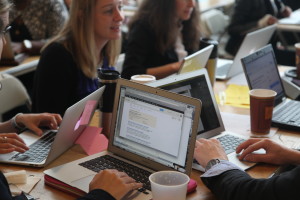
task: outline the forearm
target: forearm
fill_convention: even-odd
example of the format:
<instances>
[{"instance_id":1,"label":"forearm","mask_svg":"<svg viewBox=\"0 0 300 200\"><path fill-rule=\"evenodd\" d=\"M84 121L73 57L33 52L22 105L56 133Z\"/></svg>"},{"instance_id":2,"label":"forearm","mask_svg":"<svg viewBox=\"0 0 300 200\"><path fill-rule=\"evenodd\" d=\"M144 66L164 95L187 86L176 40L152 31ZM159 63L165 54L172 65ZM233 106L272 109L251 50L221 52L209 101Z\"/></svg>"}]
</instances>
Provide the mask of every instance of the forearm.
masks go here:
<instances>
[{"instance_id":1,"label":"forearm","mask_svg":"<svg viewBox=\"0 0 300 200\"><path fill-rule=\"evenodd\" d=\"M146 72L148 74L155 76L157 80L158 79L165 78L165 77L175 73L178 72L180 65L180 63L178 62L174 63L173 63L157 67L152 68L148 68Z\"/></svg>"},{"instance_id":2,"label":"forearm","mask_svg":"<svg viewBox=\"0 0 300 200\"><path fill-rule=\"evenodd\" d=\"M4 122L0 124L0 133L7 133L16 132L16 128L15 130L14 127L12 125L10 120L5 122Z\"/></svg>"}]
</instances>

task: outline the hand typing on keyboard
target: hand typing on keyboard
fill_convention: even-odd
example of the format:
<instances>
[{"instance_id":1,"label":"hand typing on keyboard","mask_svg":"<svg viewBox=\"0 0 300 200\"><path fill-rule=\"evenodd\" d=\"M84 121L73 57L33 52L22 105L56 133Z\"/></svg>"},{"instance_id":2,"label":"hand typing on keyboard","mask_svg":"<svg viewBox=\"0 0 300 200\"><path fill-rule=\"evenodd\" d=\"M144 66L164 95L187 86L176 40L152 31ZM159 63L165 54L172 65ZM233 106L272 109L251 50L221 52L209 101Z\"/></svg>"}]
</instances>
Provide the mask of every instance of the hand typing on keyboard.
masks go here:
<instances>
[{"instance_id":1,"label":"hand typing on keyboard","mask_svg":"<svg viewBox=\"0 0 300 200\"><path fill-rule=\"evenodd\" d=\"M129 177L126 173L117 171L118 170L110 169L105 169L107 170L102 170L100 173L96 174L92 181L90 182L89 189L90 191L96 189L100 189L104 190L109 193L116 199L120 199L128 193L129 191L137 189L143 186L141 183L137 183L133 178Z\"/></svg>"}]
</instances>

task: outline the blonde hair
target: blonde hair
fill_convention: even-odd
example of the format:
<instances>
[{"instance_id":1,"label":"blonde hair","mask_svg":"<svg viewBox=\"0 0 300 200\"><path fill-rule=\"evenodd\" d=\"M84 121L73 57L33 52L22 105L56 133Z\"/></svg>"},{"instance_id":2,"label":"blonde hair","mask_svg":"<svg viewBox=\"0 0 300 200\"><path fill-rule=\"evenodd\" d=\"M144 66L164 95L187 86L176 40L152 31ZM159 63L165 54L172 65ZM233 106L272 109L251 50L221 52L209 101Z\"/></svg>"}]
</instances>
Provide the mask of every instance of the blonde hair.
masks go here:
<instances>
[{"instance_id":1,"label":"blonde hair","mask_svg":"<svg viewBox=\"0 0 300 200\"><path fill-rule=\"evenodd\" d=\"M8 0L0 0L0 14L2 14L9 11L12 6L12 3Z\"/></svg>"},{"instance_id":2,"label":"blonde hair","mask_svg":"<svg viewBox=\"0 0 300 200\"><path fill-rule=\"evenodd\" d=\"M99 63L103 62L103 58L107 58L109 66L114 66L117 58L120 53L120 46L121 44L120 39L116 40L109 40L102 50L101 55L97 55L97 48L95 44L94 23L94 12L97 0L73 0L71 4L70 15L68 20L61 31L54 38L49 41L43 49L45 49L50 43L55 42L59 42L63 44L66 48L72 55L74 59L78 66L87 77L91 78L95 78L97 75L97 68Z\"/></svg>"}]
</instances>

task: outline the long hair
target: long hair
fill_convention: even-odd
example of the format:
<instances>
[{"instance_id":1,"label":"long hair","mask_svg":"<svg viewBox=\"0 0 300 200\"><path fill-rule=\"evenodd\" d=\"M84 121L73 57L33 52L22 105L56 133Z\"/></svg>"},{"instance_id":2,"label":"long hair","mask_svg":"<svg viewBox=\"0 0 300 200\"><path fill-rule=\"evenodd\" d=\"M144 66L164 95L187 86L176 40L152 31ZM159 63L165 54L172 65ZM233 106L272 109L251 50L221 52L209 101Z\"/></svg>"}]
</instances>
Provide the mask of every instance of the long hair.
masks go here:
<instances>
[{"instance_id":1,"label":"long hair","mask_svg":"<svg viewBox=\"0 0 300 200\"><path fill-rule=\"evenodd\" d=\"M135 14L131 19L129 23L129 29L134 25L136 21L142 20L147 22L154 31L156 39L156 47L159 52L163 54L167 49L174 48L175 43L178 35L180 31L180 27L174 16L176 16L176 0L143 0L143 1L138 10ZM183 43L187 50L195 51L199 49L200 33L200 19L199 8L196 0L196 5L193 11L189 20L182 22L182 27Z\"/></svg>"},{"instance_id":2,"label":"long hair","mask_svg":"<svg viewBox=\"0 0 300 200\"><path fill-rule=\"evenodd\" d=\"M68 20L61 31L52 39L47 43L43 49L51 43L56 41L62 43L66 48L72 55L74 59L78 66L87 77L91 78L95 78L97 75L97 70L98 64L102 62L104 57L109 60L108 61L109 66L113 66L120 52L120 40L109 40L102 50L101 55L97 55L97 48L95 44L94 23L94 9L98 0L73 0L71 4L70 15Z\"/></svg>"},{"instance_id":3,"label":"long hair","mask_svg":"<svg viewBox=\"0 0 300 200\"><path fill-rule=\"evenodd\" d=\"M12 3L8 0L0 0L0 14L2 14L9 11L12 6Z\"/></svg>"}]
</instances>

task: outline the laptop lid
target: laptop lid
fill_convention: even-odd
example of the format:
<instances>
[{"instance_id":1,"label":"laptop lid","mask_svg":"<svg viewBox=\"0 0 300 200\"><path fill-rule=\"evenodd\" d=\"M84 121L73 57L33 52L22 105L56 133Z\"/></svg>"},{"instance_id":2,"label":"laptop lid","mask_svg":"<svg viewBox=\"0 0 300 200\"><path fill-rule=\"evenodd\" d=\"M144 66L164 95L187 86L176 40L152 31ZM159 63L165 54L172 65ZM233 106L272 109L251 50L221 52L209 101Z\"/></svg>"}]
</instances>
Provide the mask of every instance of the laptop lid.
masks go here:
<instances>
[{"instance_id":1,"label":"laptop lid","mask_svg":"<svg viewBox=\"0 0 300 200\"><path fill-rule=\"evenodd\" d=\"M224 126L217 103L215 99L214 94L209 78L208 74L206 68L175 76L168 77L148 84L147 85L154 87L158 87L167 90L188 96L190 96L201 100L202 104L201 114L198 127L197 134L197 138L209 138L219 134L225 130Z\"/></svg>"},{"instance_id":2,"label":"laptop lid","mask_svg":"<svg viewBox=\"0 0 300 200\"><path fill-rule=\"evenodd\" d=\"M180 74L188 72L197 70L205 67L206 64L212 51L214 46L212 45L210 45L184 58L183 62L182 63L178 72L178 74Z\"/></svg>"},{"instance_id":3,"label":"laptop lid","mask_svg":"<svg viewBox=\"0 0 300 200\"><path fill-rule=\"evenodd\" d=\"M246 35L234 59L232 65L229 70L227 76L228 78L236 75L243 72L242 64L240 59L252 53L258 49L266 45L270 40L273 34L276 29L276 25L274 24L257 30L249 33Z\"/></svg>"},{"instance_id":4,"label":"laptop lid","mask_svg":"<svg viewBox=\"0 0 300 200\"><path fill-rule=\"evenodd\" d=\"M63 119L55 137L50 150L47 158L43 162L39 163L35 163L23 161L13 161L9 159L19 152L14 152L7 154L0 154L0 162L5 163L9 163L21 165L25 165L37 167L42 167L48 164L68 149L72 146L85 127L83 125L76 130L76 125L82 114L88 101L92 100L99 101L103 93L105 87L102 87L97 90L83 99L73 105L67 109L64 115ZM25 142L28 145L32 144L40 138L36 135L29 131L25 131L19 135ZM96 108L90 112L93 114Z\"/></svg>"},{"instance_id":5,"label":"laptop lid","mask_svg":"<svg viewBox=\"0 0 300 200\"><path fill-rule=\"evenodd\" d=\"M275 106L283 102L286 98L285 91L279 73L275 56L273 49L271 45L268 45L241 59L246 78L250 89L271 89L277 92L275 99Z\"/></svg>"},{"instance_id":6,"label":"laptop lid","mask_svg":"<svg viewBox=\"0 0 300 200\"><path fill-rule=\"evenodd\" d=\"M155 171L162 170L176 170L185 173L189 175L191 171L195 141L196 139L197 129L201 106L200 100L159 89L136 83L123 79L118 79L116 87L116 91L113 111L112 122L108 151L114 154L151 169Z\"/></svg>"}]
</instances>

